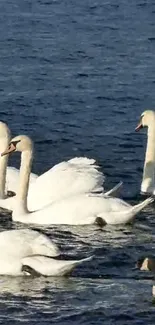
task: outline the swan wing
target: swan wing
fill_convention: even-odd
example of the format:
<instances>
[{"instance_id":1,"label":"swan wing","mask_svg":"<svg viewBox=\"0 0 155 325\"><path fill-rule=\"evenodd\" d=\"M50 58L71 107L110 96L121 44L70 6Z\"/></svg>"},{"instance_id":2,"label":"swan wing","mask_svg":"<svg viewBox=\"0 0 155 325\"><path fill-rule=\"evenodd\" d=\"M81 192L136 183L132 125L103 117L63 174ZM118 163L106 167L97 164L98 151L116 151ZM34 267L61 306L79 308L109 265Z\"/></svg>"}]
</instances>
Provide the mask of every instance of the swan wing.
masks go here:
<instances>
[{"instance_id":1,"label":"swan wing","mask_svg":"<svg viewBox=\"0 0 155 325\"><path fill-rule=\"evenodd\" d=\"M51 240L45 235L40 233L40 232L29 229L21 229L15 230L4 231L0 233L0 249L1 253L0 258L0 275L22 275L22 260L24 257L31 256L38 254L45 254L48 256L55 256L59 255L59 250L55 244L51 242Z\"/></svg>"},{"instance_id":2,"label":"swan wing","mask_svg":"<svg viewBox=\"0 0 155 325\"><path fill-rule=\"evenodd\" d=\"M6 190L10 190L16 193L18 188L19 180L19 170L13 167L7 167L6 180ZM33 173L31 173L30 176L30 183L31 183L35 182L38 176L39 175L37 175Z\"/></svg>"},{"instance_id":3,"label":"swan wing","mask_svg":"<svg viewBox=\"0 0 155 325\"><path fill-rule=\"evenodd\" d=\"M58 256L60 253L58 247L45 235L37 231L29 229L20 229L16 230L12 230L4 231L0 233L0 246L1 256L13 256L19 258L30 255L34 255L38 254L42 255L53 256L51 257Z\"/></svg>"},{"instance_id":4,"label":"swan wing","mask_svg":"<svg viewBox=\"0 0 155 325\"><path fill-rule=\"evenodd\" d=\"M83 193L92 192L103 191L103 183L105 178L103 174L99 171L99 167L95 163L93 159L83 158L74 158L69 161L58 164L37 178L36 182L30 185L28 196L28 206L29 210L33 210L40 209L52 202L56 201L69 196L78 194Z\"/></svg>"}]
</instances>

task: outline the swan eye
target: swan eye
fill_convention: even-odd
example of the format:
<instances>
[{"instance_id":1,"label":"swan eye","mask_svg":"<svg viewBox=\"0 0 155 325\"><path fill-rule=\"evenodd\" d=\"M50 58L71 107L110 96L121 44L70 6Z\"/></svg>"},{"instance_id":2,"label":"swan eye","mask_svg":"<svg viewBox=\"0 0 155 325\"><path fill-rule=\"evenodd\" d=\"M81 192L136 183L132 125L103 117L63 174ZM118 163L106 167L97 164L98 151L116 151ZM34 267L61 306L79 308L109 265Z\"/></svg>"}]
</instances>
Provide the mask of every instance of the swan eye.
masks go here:
<instances>
[{"instance_id":1,"label":"swan eye","mask_svg":"<svg viewBox=\"0 0 155 325\"><path fill-rule=\"evenodd\" d=\"M140 123L143 127L143 120L144 114L142 114L140 118L139 124Z\"/></svg>"},{"instance_id":2,"label":"swan eye","mask_svg":"<svg viewBox=\"0 0 155 325\"><path fill-rule=\"evenodd\" d=\"M22 141L20 140L16 140L18 141L12 141L9 146L10 148L11 146L12 144L16 149L16 145L20 142Z\"/></svg>"}]
</instances>

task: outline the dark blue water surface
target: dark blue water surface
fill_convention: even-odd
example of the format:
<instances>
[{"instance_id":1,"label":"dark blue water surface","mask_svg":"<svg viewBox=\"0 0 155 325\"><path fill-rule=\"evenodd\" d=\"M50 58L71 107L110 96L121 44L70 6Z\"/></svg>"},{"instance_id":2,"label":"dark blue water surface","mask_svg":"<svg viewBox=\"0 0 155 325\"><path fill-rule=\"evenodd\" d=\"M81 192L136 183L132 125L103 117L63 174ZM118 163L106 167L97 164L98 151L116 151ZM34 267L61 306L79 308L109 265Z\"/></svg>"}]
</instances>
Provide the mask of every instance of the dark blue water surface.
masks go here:
<instances>
[{"instance_id":1,"label":"dark blue water surface","mask_svg":"<svg viewBox=\"0 0 155 325\"><path fill-rule=\"evenodd\" d=\"M136 135L134 130L140 115L147 108L155 108L155 0L119 0L85 0L71 1L63 0L0 0L0 119L8 123L13 135L26 133L32 137L35 143L35 155L33 169L38 175L60 161L76 156L86 156L96 158L107 177L105 185L109 188L121 180L125 183L121 194L126 200L135 203L139 202L139 196L146 141L145 132ZM151 294L153 278L150 274L143 274L133 269L138 256L155 253L155 207L150 205L136 220L133 225L121 227L106 227L102 230L95 227L52 227L44 229L62 249L63 254L78 258L94 254L94 260L77 268L72 277L64 279L39 278L33 279L4 277L0 279L0 324L24 324L39 325L46 324L77 325L104 324L108 325L143 324L154 324L155 308L152 304ZM2 216L1 230L10 229L13 224ZM9 164L19 166L19 159L15 154Z\"/></svg>"}]
</instances>

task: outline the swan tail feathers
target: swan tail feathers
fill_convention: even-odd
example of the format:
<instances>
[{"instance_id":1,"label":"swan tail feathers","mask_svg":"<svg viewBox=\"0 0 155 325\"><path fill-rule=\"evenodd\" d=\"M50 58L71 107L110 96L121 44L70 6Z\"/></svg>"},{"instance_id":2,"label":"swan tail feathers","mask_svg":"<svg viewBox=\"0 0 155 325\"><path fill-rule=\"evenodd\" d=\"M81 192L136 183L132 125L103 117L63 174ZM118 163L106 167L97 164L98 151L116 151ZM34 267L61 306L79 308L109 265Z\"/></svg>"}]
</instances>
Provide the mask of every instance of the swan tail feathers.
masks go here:
<instances>
[{"instance_id":1,"label":"swan tail feathers","mask_svg":"<svg viewBox=\"0 0 155 325\"><path fill-rule=\"evenodd\" d=\"M151 198L148 198L142 202L134 206L130 207L126 210L124 211L114 212L109 215L104 213L103 214L101 213L97 216L96 221L95 223L99 225L100 226L105 226L107 222L107 224L115 225L122 224L126 224L132 221L137 214L154 201L154 198L150 197Z\"/></svg>"},{"instance_id":2,"label":"swan tail feathers","mask_svg":"<svg viewBox=\"0 0 155 325\"><path fill-rule=\"evenodd\" d=\"M60 272L60 275L66 276L70 275L75 268L79 265L92 260L93 256L92 256L79 260L68 261L68 263L66 263Z\"/></svg>"},{"instance_id":3,"label":"swan tail feathers","mask_svg":"<svg viewBox=\"0 0 155 325\"><path fill-rule=\"evenodd\" d=\"M49 258L45 256L31 256L23 259L23 262L22 271L24 275L30 275L35 277L42 276L65 276L70 275L76 266L88 261L92 260L93 256L88 257L80 260L72 260L68 261L64 260L65 261L60 260L56 260L52 258Z\"/></svg>"},{"instance_id":4,"label":"swan tail feathers","mask_svg":"<svg viewBox=\"0 0 155 325\"><path fill-rule=\"evenodd\" d=\"M90 261L94 258L93 254L92 256L90 256L86 258L81 259L76 261L77 260L73 261L77 264L83 264L81 263Z\"/></svg>"},{"instance_id":5,"label":"swan tail feathers","mask_svg":"<svg viewBox=\"0 0 155 325\"><path fill-rule=\"evenodd\" d=\"M119 183L114 186L111 190L108 191L103 195L108 196L116 196L118 193L123 184L123 183L121 180Z\"/></svg>"},{"instance_id":6,"label":"swan tail feathers","mask_svg":"<svg viewBox=\"0 0 155 325\"><path fill-rule=\"evenodd\" d=\"M141 211L147 206L153 202L154 202L154 198L152 197L150 197L146 199L140 203L136 205L131 208L133 215L135 215Z\"/></svg>"},{"instance_id":7,"label":"swan tail feathers","mask_svg":"<svg viewBox=\"0 0 155 325\"><path fill-rule=\"evenodd\" d=\"M140 203L134 206L133 206L128 210L121 214L120 213L120 217L121 215L123 216L122 221L124 218L125 222L123 223L127 223L133 220L136 215L140 212L147 206L153 202L154 202L154 198L150 197L151 198L148 198Z\"/></svg>"}]
</instances>

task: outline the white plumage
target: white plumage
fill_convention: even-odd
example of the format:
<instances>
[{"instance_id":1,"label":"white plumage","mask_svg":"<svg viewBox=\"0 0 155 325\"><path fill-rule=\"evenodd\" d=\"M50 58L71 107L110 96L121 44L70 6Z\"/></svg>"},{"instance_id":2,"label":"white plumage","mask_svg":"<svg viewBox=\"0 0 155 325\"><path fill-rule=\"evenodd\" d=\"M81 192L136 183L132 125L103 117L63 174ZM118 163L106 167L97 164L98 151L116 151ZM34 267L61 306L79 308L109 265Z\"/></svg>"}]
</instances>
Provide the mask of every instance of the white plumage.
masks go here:
<instances>
[{"instance_id":1,"label":"white plumage","mask_svg":"<svg viewBox=\"0 0 155 325\"><path fill-rule=\"evenodd\" d=\"M95 192L99 192L104 190L103 185L105 178L103 174L100 170L95 160L84 157L75 157L73 159L59 163L40 176L30 172L30 184L28 194L28 206L29 210L35 210L40 209L50 203L68 196L82 193ZM16 193L18 188L19 180L19 170L13 167L7 167L8 158L9 157L5 156L0 159L0 206L9 210L13 210L14 202L14 197L9 199L5 200L7 190L10 190ZM10 132L6 124L0 121L0 152L4 152L7 146L8 148L10 137ZM114 195L122 184L119 184L106 194Z\"/></svg>"},{"instance_id":2,"label":"white plumage","mask_svg":"<svg viewBox=\"0 0 155 325\"><path fill-rule=\"evenodd\" d=\"M79 260L62 260L54 259L53 257L59 256L60 252L57 246L45 235L40 233L40 232L28 229L21 229L19 230L14 230L4 231L0 233L0 275L20 276L26 274L31 274L47 276L61 276L70 274L73 269L78 265L90 260L91 258L87 258Z\"/></svg>"},{"instance_id":3,"label":"white plumage","mask_svg":"<svg viewBox=\"0 0 155 325\"><path fill-rule=\"evenodd\" d=\"M49 276L60 276L69 275L73 271L75 267L86 262L91 261L92 257L85 258L80 260L57 260L43 256L36 256L32 257L29 257L23 258L22 263L24 267L22 268L32 275L34 270L38 275Z\"/></svg>"},{"instance_id":4,"label":"white plumage","mask_svg":"<svg viewBox=\"0 0 155 325\"><path fill-rule=\"evenodd\" d=\"M23 229L21 230L14 230L4 231L0 233L0 275L22 275L22 260L24 257L31 256L38 254L42 255L53 256L51 257L58 256L60 253L58 247L53 243L51 241L48 237L36 231L28 229Z\"/></svg>"},{"instance_id":5,"label":"white plumage","mask_svg":"<svg viewBox=\"0 0 155 325\"><path fill-rule=\"evenodd\" d=\"M152 199L148 199L141 203L133 207L122 200L114 198L106 197L102 194L101 195L95 194L79 194L58 200L41 209L34 212L29 212L27 208L27 197L29 182L29 178L33 154L33 144L30 138L26 136L18 136L11 140L11 146L15 143L14 151L21 151L20 183L16 198L16 203L14 207L12 216L14 221L19 221L25 223L48 224L60 224L83 225L96 223L96 218L101 218L105 223L112 224L123 224L132 220L136 214L142 210L146 206L154 200ZM8 154L10 149L9 148L2 154ZM45 191L46 187L42 189ZM37 194L37 188L36 190L36 196Z\"/></svg>"},{"instance_id":6,"label":"white plumage","mask_svg":"<svg viewBox=\"0 0 155 325\"><path fill-rule=\"evenodd\" d=\"M136 131L143 127L147 127L148 128L147 137L147 146L146 150L144 166L143 171L143 176L141 186L141 192L144 193L155 194L155 111L149 110L147 110L141 114L141 117L140 122L136 128Z\"/></svg>"},{"instance_id":7,"label":"white plumage","mask_svg":"<svg viewBox=\"0 0 155 325\"><path fill-rule=\"evenodd\" d=\"M6 177L6 189L5 187L6 192L10 190L15 193L17 192L17 190L19 182L19 170L17 168L8 166L7 168ZM34 173L31 172L30 177L30 187L31 185L31 184L36 182L36 180L38 177L38 175Z\"/></svg>"},{"instance_id":8,"label":"white plumage","mask_svg":"<svg viewBox=\"0 0 155 325\"><path fill-rule=\"evenodd\" d=\"M80 158L74 158L68 161L59 163L49 170L42 175L37 178L36 182L31 185L29 189L28 196L28 206L29 210L35 210L40 209L52 202L68 197L72 195L76 195L82 193L104 191L103 184L105 178L103 174L99 171L95 161L96 160L85 158L78 157Z\"/></svg>"}]
</instances>

